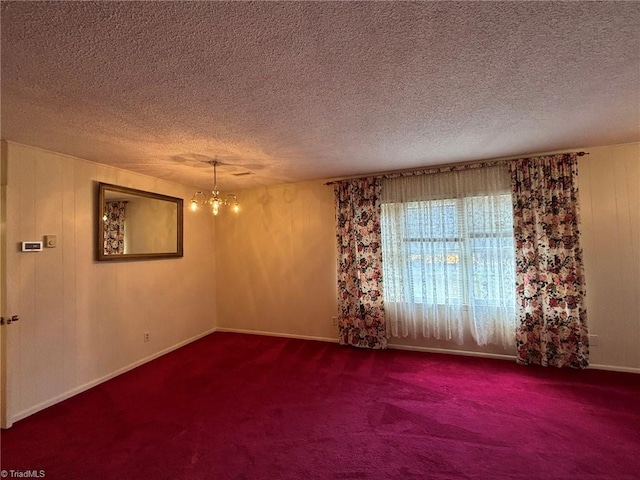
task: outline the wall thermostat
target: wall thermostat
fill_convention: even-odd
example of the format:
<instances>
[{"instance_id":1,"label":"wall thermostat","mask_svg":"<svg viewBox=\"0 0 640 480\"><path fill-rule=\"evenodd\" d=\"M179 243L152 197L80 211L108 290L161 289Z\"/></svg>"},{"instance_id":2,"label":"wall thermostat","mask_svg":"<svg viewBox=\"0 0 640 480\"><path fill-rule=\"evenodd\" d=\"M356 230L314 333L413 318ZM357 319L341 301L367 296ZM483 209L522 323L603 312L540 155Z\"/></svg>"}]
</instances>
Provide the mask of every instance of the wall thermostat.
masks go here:
<instances>
[{"instance_id":1,"label":"wall thermostat","mask_svg":"<svg viewBox=\"0 0 640 480\"><path fill-rule=\"evenodd\" d=\"M23 252L27 252L42 251L43 249L43 242L39 241L32 241L30 242L22 242L22 250Z\"/></svg>"}]
</instances>

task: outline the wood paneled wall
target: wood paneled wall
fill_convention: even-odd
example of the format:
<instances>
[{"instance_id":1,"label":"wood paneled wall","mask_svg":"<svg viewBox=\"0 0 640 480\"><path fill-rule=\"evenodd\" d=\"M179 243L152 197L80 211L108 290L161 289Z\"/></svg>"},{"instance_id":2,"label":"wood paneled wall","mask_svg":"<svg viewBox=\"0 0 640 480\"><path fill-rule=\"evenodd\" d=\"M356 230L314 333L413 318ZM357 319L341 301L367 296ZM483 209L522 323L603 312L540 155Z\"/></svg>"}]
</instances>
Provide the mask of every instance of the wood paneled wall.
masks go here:
<instances>
[{"instance_id":1,"label":"wood paneled wall","mask_svg":"<svg viewBox=\"0 0 640 480\"><path fill-rule=\"evenodd\" d=\"M590 155L579 158L579 178L582 233L587 289L587 304L590 333L598 336L597 343L591 347L591 363L597 365L631 368L640 373L640 143L605 147L589 148Z\"/></svg>"},{"instance_id":2,"label":"wood paneled wall","mask_svg":"<svg viewBox=\"0 0 640 480\"><path fill-rule=\"evenodd\" d=\"M95 229L96 183L102 181L184 198L188 200L193 192L191 188L35 148L9 142L7 148L7 314L20 314L20 322L5 328L9 377L8 389L10 417L16 420L124 370L215 329L214 222L208 213L185 210L185 253L183 258L120 262L95 262ZM23 253L18 250L22 241L40 241L47 234L57 235L58 247L32 253ZM149 331L151 341L144 343L142 334Z\"/></svg>"}]
</instances>

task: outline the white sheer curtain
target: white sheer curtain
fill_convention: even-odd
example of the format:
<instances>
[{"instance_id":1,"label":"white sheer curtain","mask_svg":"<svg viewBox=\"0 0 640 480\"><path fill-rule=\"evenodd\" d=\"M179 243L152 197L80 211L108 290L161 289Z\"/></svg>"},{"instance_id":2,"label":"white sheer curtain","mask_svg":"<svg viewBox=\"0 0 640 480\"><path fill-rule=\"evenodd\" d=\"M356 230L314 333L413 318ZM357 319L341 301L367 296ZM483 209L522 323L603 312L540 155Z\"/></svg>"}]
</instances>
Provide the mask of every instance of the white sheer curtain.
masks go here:
<instances>
[{"instance_id":1,"label":"white sheer curtain","mask_svg":"<svg viewBox=\"0 0 640 480\"><path fill-rule=\"evenodd\" d=\"M470 334L478 345L495 344L511 349L515 343L516 310L515 305L515 274L512 208L510 178L507 165L496 165L487 167L446 169L438 172L384 179L382 186L382 214L381 219L383 259L384 298L387 321L387 333L389 337L409 336L453 340L462 345Z\"/></svg>"}]
</instances>

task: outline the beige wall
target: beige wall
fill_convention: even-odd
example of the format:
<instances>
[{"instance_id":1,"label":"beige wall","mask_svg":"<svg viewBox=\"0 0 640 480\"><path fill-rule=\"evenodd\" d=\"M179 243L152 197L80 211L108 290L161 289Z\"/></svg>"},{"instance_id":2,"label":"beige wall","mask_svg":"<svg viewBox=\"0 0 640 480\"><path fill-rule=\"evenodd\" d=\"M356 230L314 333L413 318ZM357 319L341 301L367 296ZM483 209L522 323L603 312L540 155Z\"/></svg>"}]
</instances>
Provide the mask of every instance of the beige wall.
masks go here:
<instances>
[{"instance_id":1,"label":"beige wall","mask_svg":"<svg viewBox=\"0 0 640 480\"><path fill-rule=\"evenodd\" d=\"M213 249L214 226L211 217L185 210L184 258L121 262L95 262L95 226L96 182L107 182L183 198L191 196L192 189L160 180L54 153L9 142L7 150L7 255L7 288L6 315L20 314L21 321L3 329L10 375L7 387L11 420L18 419L215 328L215 267ZM57 235L58 246L35 253L19 253L19 242L38 241L48 234ZM150 342L143 342L143 334L150 332Z\"/></svg>"},{"instance_id":2,"label":"beige wall","mask_svg":"<svg viewBox=\"0 0 640 480\"><path fill-rule=\"evenodd\" d=\"M337 339L336 328L331 325L331 318L336 312L336 273L333 197L332 189L320 181L241 191L242 213L237 218L221 215L216 233L219 326L224 328ZM640 143L620 146L590 148L591 155L579 159L584 251L587 282L587 303L591 332L598 336L598 345L592 348L591 362L595 365L640 372L640 239L639 235L640 213ZM446 342L430 340L392 339L392 344L421 348L457 350L459 346ZM465 350L497 355L514 355L514 350L505 351L498 347L465 346Z\"/></svg>"},{"instance_id":3,"label":"beige wall","mask_svg":"<svg viewBox=\"0 0 640 480\"><path fill-rule=\"evenodd\" d=\"M587 306L589 319L590 333L598 336L596 345L591 347L591 364L636 368L640 373L640 143L586 149L591 153L579 159L580 198L584 255L587 289Z\"/></svg>"},{"instance_id":4,"label":"beige wall","mask_svg":"<svg viewBox=\"0 0 640 480\"><path fill-rule=\"evenodd\" d=\"M222 211L216 221L216 229L218 320L218 327L334 339L338 331L332 324L332 316L336 315L336 264L333 196L332 189L318 181L243 191L240 196L242 212L236 216L227 211Z\"/></svg>"}]
</instances>

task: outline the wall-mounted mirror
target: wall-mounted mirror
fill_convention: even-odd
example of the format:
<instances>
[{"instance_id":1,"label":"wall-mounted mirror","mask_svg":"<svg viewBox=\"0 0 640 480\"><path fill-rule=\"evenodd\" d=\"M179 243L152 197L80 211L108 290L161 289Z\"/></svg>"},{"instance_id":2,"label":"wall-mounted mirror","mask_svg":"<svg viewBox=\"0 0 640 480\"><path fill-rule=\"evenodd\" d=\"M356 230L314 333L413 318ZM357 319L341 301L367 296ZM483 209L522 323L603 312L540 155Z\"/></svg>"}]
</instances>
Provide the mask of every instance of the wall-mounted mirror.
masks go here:
<instances>
[{"instance_id":1,"label":"wall-mounted mirror","mask_svg":"<svg viewBox=\"0 0 640 480\"><path fill-rule=\"evenodd\" d=\"M124 260L183 256L183 199L130 188L103 183L99 183L98 194L98 210L97 259L101 261L112 260Z\"/></svg>"}]
</instances>

